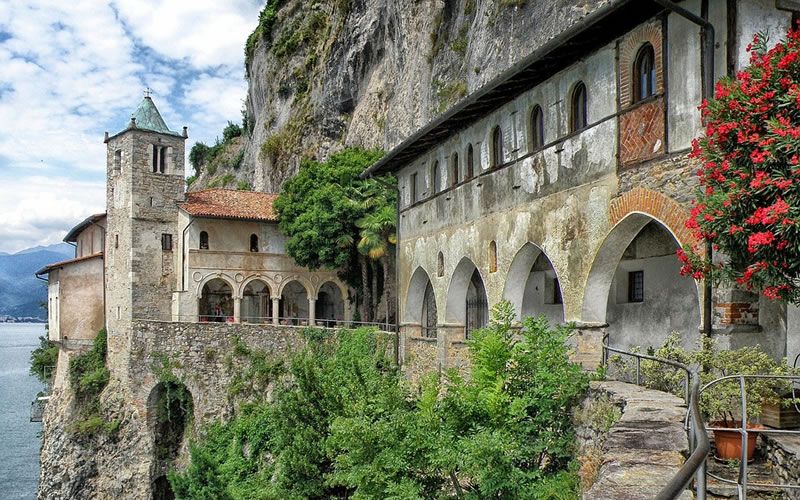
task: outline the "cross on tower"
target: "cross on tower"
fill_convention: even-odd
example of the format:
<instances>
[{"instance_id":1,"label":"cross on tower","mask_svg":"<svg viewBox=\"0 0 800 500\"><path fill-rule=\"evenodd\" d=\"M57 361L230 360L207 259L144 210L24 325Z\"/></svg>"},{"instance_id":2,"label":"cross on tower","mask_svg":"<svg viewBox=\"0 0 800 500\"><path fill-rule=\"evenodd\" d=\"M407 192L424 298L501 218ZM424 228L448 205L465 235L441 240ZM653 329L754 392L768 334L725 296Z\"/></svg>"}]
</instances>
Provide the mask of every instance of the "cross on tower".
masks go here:
<instances>
[{"instance_id":1,"label":"cross on tower","mask_svg":"<svg viewBox=\"0 0 800 500\"><path fill-rule=\"evenodd\" d=\"M151 88L150 89L148 85L144 91L144 96L146 97L150 97L153 92Z\"/></svg>"}]
</instances>

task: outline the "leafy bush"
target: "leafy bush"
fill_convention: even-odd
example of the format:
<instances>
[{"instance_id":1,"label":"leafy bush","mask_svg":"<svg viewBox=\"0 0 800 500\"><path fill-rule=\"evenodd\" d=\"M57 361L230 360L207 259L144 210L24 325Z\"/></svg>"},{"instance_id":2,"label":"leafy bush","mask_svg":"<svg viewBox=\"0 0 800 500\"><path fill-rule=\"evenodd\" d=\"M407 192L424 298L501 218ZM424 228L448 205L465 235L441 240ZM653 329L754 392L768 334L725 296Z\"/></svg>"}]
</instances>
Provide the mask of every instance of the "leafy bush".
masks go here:
<instances>
[{"instance_id":1,"label":"leafy bush","mask_svg":"<svg viewBox=\"0 0 800 500\"><path fill-rule=\"evenodd\" d=\"M575 498L578 480L572 460L575 446L569 411L585 391L588 380L579 367L569 362L564 342L568 328L550 329L544 319L524 320L521 335L513 336L509 322L497 322L477 333L469 346L473 364L469 381L454 372L441 379L432 374L413 392L386 353L388 339L366 329L322 335L317 331L308 332L308 347L292 356L288 364L289 375L276 384L273 403L260 402L244 406L235 419L206 428L201 440L191 445L191 462L186 470L169 474L177 498L436 498Z\"/></svg>"},{"instance_id":2,"label":"leafy bush","mask_svg":"<svg viewBox=\"0 0 800 500\"><path fill-rule=\"evenodd\" d=\"M242 180L240 180L237 184L237 190L244 191L251 191L252 187L249 182Z\"/></svg>"},{"instance_id":3,"label":"leafy bush","mask_svg":"<svg viewBox=\"0 0 800 500\"><path fill-rule=\"evenodd\" d=\"M248 36L245 47L245 65L246 77L249 77L249 68L255 49L256 44L262 40L271 41L271 33L276 20L278 11L281 6L287 0L268 0L265 6L259 14L259 22L255 30Z\"/></svg>"},{"instance_id":4,"label":"leafy bush","mask_svg":"<svg viewBox=\"0 0 800 500\"><path fill-rule=\"evenodd\" d=\"M235 138L242 135L243 131L241 126L228 121L227 125L223 128L223 142L228 143Z\"/></svg>"},{"instance_id":5,"label":"leafy bush","mask_svg":"<svg viewBox=\"0 0 800 500\"><path fill-rule=\"evenodd\" d=\"M189 154L189 161L194 171L196 177L199 173L209 154L210 150L209 146L202 142L196 142L192 147Z\"/></svg>"},{"instance_id":6,"label":"leafy bush","mask_svg":"<svg viewBox=\"0 0 800 500\"><path fill-rule=\"evenodd\" d=\"M30 357L30 374L34 376L43 383L49 383L54 373L54 369L57 362L58 354L59 350L57 345L53 344L46 336L39 336L39 346L32 351Z\"/></svg>"},{"instance_id":7,"label":"leafy bush","mask_svg":"<svg viewBox=\"0 0 800 500\"><path fill-rule=\"evenodd\" d=\"M759 290L768 298L800 303L800 233L797 222L800 200L797 177L800 172L800 116L797 109L800 80L800 31L790 31L786 39L767 50L767 37L759 33L752 42L750 64L734 78L723 78L716 85L714 99L702 103L701 108L705 130L704 136L694 141L691 155L703 162L699 171L700 185L690 219L686 223L698 239L712 244L728 257L723 263L711 265L707 256L693 253L698 249L685 248L679 254L684 263L683 273L699 278L718 278L733 282L750 290Z\"/></svg>"},{"instance_id":8,"label":"leafy bush","mask_svg":"<svg viewBox=\"0 0 800 500\"><path fill-rule=\"evenodd\" d=\"M100 401L100 394L109 382L110 373L106 365L107 343L106 331L102 328L94 339L92 349L70 360L69 367L69 376L70 384L75 394L76 404L79 409L79 417L73 425L72 430L79 434L93 434L100 431L111 433L118 431L119 422L107 422L102 415Z\"/></svg>"}]
</instances>

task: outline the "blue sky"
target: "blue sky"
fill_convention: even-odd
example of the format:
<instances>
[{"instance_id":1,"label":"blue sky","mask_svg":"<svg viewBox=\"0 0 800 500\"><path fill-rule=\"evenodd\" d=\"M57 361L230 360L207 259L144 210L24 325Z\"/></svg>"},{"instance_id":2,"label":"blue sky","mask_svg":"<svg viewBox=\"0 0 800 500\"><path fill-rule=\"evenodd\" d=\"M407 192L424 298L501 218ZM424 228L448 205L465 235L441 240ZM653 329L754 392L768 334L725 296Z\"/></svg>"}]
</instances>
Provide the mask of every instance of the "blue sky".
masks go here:
<instances>
[{"instance_id":1,"label":"blue sky","mask_svg":"<svg viewBox=\"0 0 800 500\"><path fill-rule=\"evenodd\" d=\"M255 28L264 0L4 0L0 1L0 205L0 252L14 252L28 247L59 242L67 230L88 215L104 210L105 147L102 141L104 130L113 133L123 129L147 86L153 89L153 98L169 127L174 130L189 126L188 148L196 141L213 142L228 120L239 122L246 89L243 67L243 48L247 36Z\"/></svg>"}]
</instances>

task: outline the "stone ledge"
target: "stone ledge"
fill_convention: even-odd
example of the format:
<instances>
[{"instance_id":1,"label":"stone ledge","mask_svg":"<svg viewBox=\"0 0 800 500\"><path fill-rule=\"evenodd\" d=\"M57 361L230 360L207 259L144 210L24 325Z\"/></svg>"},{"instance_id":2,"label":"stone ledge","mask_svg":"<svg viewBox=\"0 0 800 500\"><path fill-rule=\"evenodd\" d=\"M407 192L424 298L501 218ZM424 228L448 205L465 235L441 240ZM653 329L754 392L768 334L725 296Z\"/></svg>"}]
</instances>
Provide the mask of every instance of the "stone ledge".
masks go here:
<instances>
[{"instance_id":1,"label":"stone ledge","mask_svg":"<svg viewBox=\"0 0 800 500\"><path fill-rule=\"evenodd\" d=\"M598 435L590 430L578 429L582 450L589 446L600 452L602 459L596 478L591 486L582 496L583 500L626 499L649 499L654 497L678 471L684 462L689 449L688 440L683 424L686 408L683 400L673 395L625 383L612 381L591 382L586 402L605 398L622 411L620 417L604 434ZM693 498L691 492L687 491L678 498Z\"/></svg>"}]
</instances>

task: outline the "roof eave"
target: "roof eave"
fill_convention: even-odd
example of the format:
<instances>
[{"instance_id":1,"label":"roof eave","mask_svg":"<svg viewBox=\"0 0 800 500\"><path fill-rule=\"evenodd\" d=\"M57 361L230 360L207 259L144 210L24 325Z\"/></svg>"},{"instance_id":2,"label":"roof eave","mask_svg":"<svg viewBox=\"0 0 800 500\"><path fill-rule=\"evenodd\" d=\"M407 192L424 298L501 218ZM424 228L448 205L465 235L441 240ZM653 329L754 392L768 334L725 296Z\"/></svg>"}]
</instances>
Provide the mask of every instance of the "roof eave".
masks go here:
<instances>
[{"instance_id":1,"label":"roof eave","mask_svg":"<svg viewBox=\"0 0 800 500\"><path fill-rule=\"evenodd\" d=\"M620 14L628 6L635 7L639 10L629 16L626 23L611 30L606 30L599 38L605 40L595 46L595 50L630 30L635 25L663 11L656 3L639 0L615 0L606 6L576 22L573 26L556 36L497 76L410 136L361 174L362 179L383 171L395 171L431 149L441 141L434 136L441 135L449 137L467 126L455 123L456 127L451 129L442 129L445 125L452 121L461 113L469 113L472 106L480 116L485 116L509 102L524 92L567 67L568 63L554 64L552 72L545 74L535 71L535 76L527 78L521 83L514 78L526 72L533 72L535 64L540 63L560 49L568 49L575 40L580 40L585 33L601 24L614 14ZM486 99L493 93L498 91L507 93L490 100ZM581 49L579 53L590 53L594 50ZM426 146L426 138L433 143Z\"/></svg>"}]
</instances>

